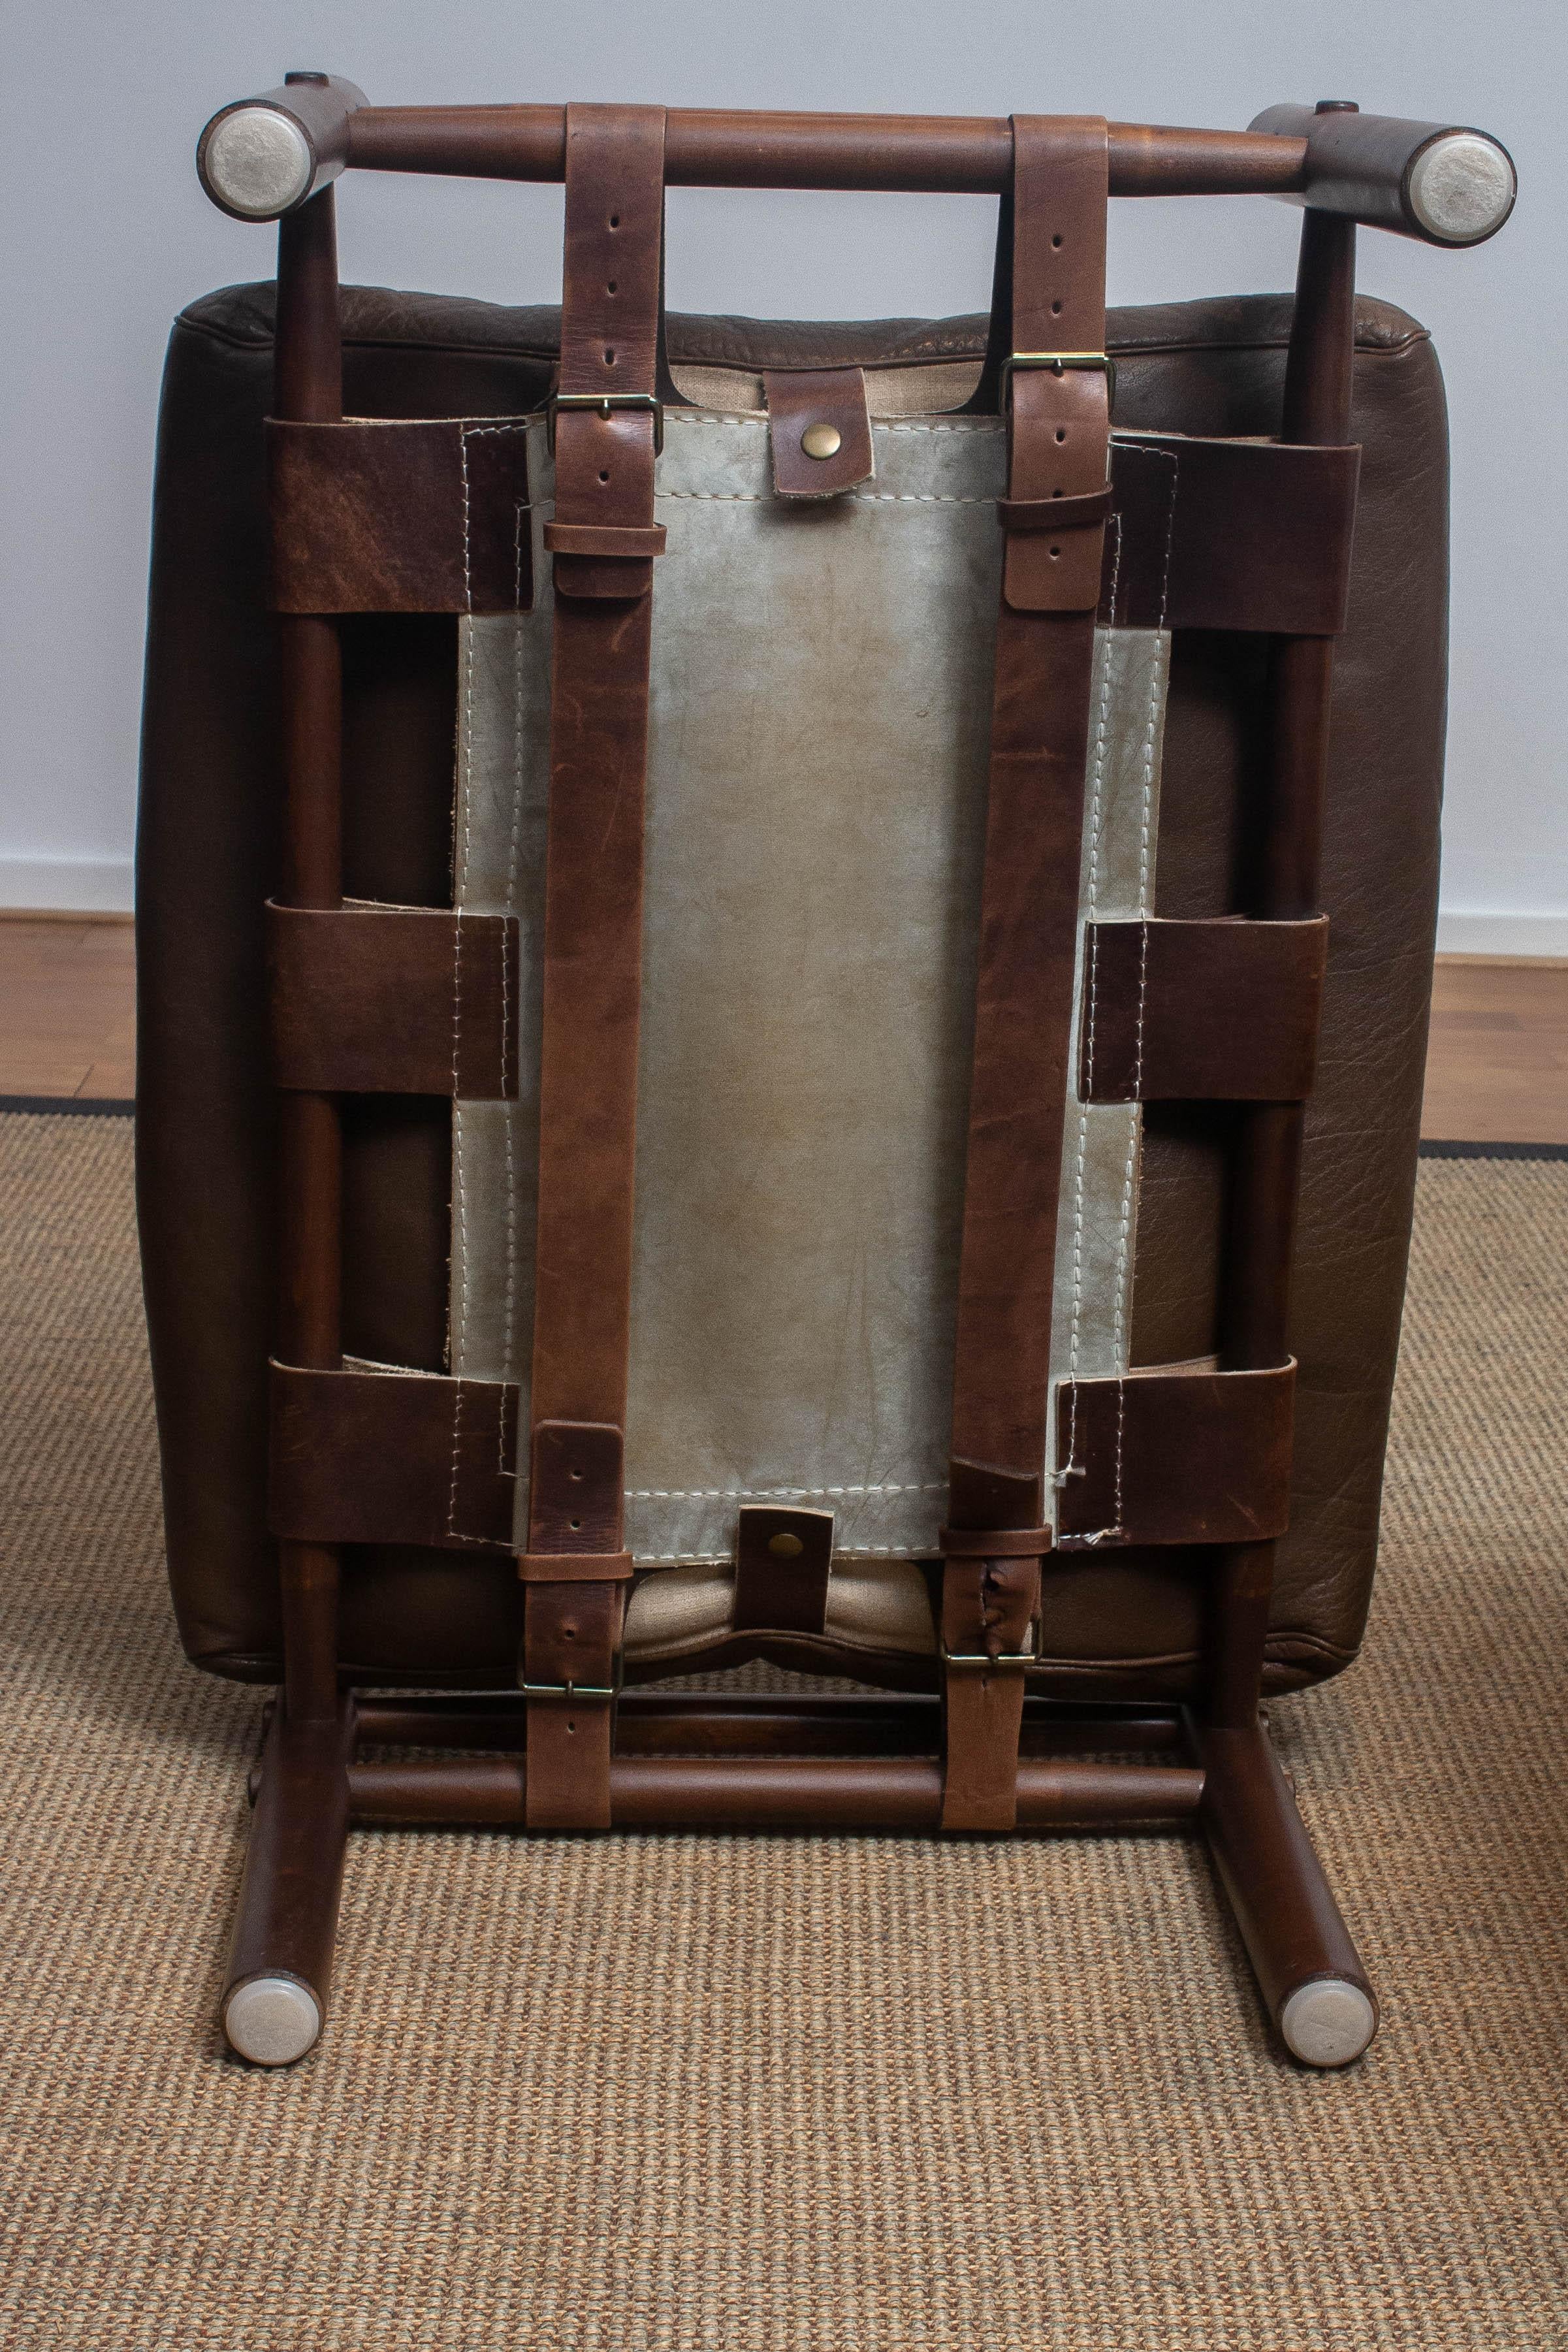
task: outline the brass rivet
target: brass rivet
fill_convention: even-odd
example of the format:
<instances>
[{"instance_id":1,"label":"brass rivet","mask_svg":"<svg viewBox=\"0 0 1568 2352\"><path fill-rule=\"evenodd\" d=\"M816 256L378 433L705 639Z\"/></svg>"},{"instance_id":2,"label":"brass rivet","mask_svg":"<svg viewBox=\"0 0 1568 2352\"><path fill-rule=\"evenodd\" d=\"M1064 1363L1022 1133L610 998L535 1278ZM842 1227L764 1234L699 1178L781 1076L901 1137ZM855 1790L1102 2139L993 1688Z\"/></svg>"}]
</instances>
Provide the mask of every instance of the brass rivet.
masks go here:
<instances>
[{"instance_id":1,"label":"brass rivet","mask_svg":"<svg viewBox=\"0 0 1568 2352\"><path fill-rule=\"evenodd\" d=\"M795 1534L786 1531L779 1531L769 1539L768 1547L770 1553L784 1558L794 1558L800 1554L804 1548L801 1538Z\"/></svg>"},{"instance_id":2,"label":"brass rivet","mask_svg":"<svg viewBox=\"0 0 1568 2352\"><path fill-rule=\"evenodd\" d=\"M818 422L808 425L802 433L800 445L804 453L812 459L826 460L838 453L841 446L841 436L837 427L824 422Z\"/></svg>"}]
</instances>

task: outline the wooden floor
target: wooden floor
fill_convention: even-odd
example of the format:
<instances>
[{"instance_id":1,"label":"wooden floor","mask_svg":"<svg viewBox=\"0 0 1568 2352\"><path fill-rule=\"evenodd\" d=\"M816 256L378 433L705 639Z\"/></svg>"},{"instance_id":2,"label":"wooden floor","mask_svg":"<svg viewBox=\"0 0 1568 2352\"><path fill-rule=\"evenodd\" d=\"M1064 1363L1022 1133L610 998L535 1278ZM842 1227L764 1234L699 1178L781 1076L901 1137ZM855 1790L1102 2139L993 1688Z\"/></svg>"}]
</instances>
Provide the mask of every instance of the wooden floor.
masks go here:
<instances>
[{"instance_id":1,"label":"wooden floor","mask_svg":"<svg viewBox=\"0 0 1568 2352\"><path fill-rule=\"evenodd\" d=\"M1568 1143L1568 965L1451 957L1438 961L1422 1131L1434 1139ZM134 1070L133 963L130 922L120 919L5 917L0 912L0 1096L123 1100L132 1090Z\"/></svg>"}]
</instances>

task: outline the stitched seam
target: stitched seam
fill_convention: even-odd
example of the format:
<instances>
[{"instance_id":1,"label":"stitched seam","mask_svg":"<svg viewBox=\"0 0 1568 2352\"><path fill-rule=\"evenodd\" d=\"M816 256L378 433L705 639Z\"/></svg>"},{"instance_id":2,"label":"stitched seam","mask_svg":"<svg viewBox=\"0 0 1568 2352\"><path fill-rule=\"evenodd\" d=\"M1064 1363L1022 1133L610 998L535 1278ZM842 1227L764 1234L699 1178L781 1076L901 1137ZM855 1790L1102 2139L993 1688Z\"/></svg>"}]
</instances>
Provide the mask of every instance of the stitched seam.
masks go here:
<instances>
[{"instance_id":1,"label":"stitched seam","mask_svg":"<svg viewBox=\"0 0 1568 2352\"><path fill-rule=\"evenodd\" d=\"M638 1555L633 1549L633 1564L657 1569L666 1567L704 1566L734 1569L736 1564L734 1553L703 1554L682 1552L672 1555L661 1553ZM846 1546L834 1543L832 1558L874 1558L913 1564L915 1558L935 1556L934 1549L931 1554L915 1553L886 1545Z\"/></svg>"},{"instance_id":2,"label":"stitched seam","mask_svg":"<svg viewBox=\"0 0 1568 2352\"><path fill-rule=\"evenodd\" d=\"M1142 1076L1146 1001L1154 749L1165 663L1164 649L1159 647L1152 663L1142 761L1138 904L1141 924L1138 1010L1135 1025L1133 1110L1123 1185L1114 1294L1113 1339L1118 1361L1127 1342L1132 1291L1131 1220L1141 1122L1138 1097ZM1113 1524L1073 1538L1090 1545L1124 1536L1126 1374L1118 1372ZM1127 445L1167 460L1172 467L1157 628L1163 635L1168 607L1168 588L1180 465L1176 450L1130 441Z\"/></svg>"},{"instance_id":3,"label":"stitched seam","mask_svg":"<svg viewBox=\"0 0 1568 2352\"><path fill-rule=\"evenodd\" d=\"M956 503L996 506L995 497L924 494L868 493L852 491L836 494L852 503ZM705 502L755 503L778 504L787 509L794 503L769 493L712 493L705 491L660 489L655 499Z\"/></svg>"},{"instance_id":4,"label":"stitched seam","mask_svg":"<svg viewBox=\"0 0 1568 2352\"><path fill-rule=\"evenodd\" d=\"M463 1175L463 1137L459 1084L459 1051L461 1024L463 911L460 888L455 891L453 1049L453 1250L455 1261L456 1312L452 1320L459 1328L465 1323L467 1302L466 1218ZM465 883L470 831L474 669L472 630L471 507L466 427L459 435L465 610L468 624L464 637L464 727L460 784L463 817L458 878ZM456 1536L464 1393L460 1378L455 1391L446 1533ZM450 1352L455 1354L456 1329L453 1330Z\"/></svg>"},{"instance_id":5,"label":"stitched seam","mask_svg":"<svg viewBox=\"0 0 1568 2352\"><path fill-rule=\"evenodd\" d=\"M513 711L514 730L513 809L507 856L505 913L508 924L515 919L523 783L523 651L521 620L521 582L524 507L517 502L514 518ZM512 1380L515 1364L517 1247L515 1149L516 1105L504 1098L500 1111L505 1141L505 1179L507 1194L506 1248L507 1264L502 1348L502 1380ZM502 1075L504 1087L507 1064L510 1012L508 975L510 932L504 931L502 940ZM505 1413L498 1415L497 1473L505 1476Z\"/></svg>"},{"instance_id":6,"label":"stitched seam","mask_svg":"<svg viewBox=\"0 0 1568 2352\"><path fill-rule=\"evenodd\" d=\"M1069 1476L1085 1475L1076 1459L1078 1421L1077 1372L1082 1328L1083 1244L1088 1121L1087 1097L1092 1094L1097 1003L1097 933L1093 926L1098 897L1098 866L1103 824L1104 787L1113 646L1109 630L1103 641L1100 698L1097 716L1091 814L1087 920L1090 952L1089 995L1084 1080L1085 1097L1079 1100L1074 1192L1073 1294L1069 1357L1069 1430L1066 1465L1053 1475L1059 1489ZM1111 608L1113 627L1123 548L1122 522L1117 513L1111 586Z\"/></svg>"},{"instance_id":7,"label":"stitched seam","mask_svg":"<svg viewBox=\"0 0 1568 2352\"><path fill-rule=\"evenodd\" d=\"M625 1490L625 1499L732 1500L800 1499L946 1492L948 1481L943 1480L923 1485L871 1485L830 1486L815 1489L794 1486L782 1486L766 1489L653 1490Z\"/></svg>"}]
</instances>

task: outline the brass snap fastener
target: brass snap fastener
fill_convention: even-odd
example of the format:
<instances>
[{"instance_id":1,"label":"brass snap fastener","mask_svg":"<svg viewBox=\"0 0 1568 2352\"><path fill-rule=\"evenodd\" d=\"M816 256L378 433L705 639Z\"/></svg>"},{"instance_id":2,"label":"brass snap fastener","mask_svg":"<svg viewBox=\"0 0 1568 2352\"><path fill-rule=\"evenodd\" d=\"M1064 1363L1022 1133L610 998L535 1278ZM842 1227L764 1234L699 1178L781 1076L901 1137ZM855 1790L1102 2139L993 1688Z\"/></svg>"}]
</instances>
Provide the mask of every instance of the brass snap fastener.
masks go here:
<instances>
[{"instance_id":1,"label":"brass snap fastener","mask_svg":"<svg viewBox=\"0 0 1568 2352\"><path fill-rule=\"evenodd\" d=\"M782 1558L794 1558L800 1555L804 1548L800 1538L789 1531L779 1531L769 1539L768 1547L770 1553Z\"/></svg>"},{"instance_id":2,"label":"brass snap fastener","mask_svg":"<svg viewBox=\"0 0 1568 2352\"><path fill-rule=\"evenodd\" d=\"M802 433L800 444L803 453L814 460L826 460L837 454L841 446L841 436L837 427L824 422L816 422L808 425Z\"/></svg>"}]
</instances>

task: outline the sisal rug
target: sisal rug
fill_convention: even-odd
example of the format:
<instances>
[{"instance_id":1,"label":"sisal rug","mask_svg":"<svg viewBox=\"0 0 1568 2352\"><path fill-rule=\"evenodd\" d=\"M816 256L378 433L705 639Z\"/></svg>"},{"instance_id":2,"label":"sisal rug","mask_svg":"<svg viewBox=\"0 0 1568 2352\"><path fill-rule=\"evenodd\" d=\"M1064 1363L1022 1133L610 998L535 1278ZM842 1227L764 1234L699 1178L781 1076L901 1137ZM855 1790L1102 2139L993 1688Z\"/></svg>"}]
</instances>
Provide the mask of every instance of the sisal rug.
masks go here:
<instances>
[{"instance_id":1,"label":"sisal rug","mask_svg":"<svg viewBox=\"0 0 1568 2352\"><path fill-rule=\"evenodd\" d=\"M954 1846L878 1838L535 1841L468 1833L357 1833L349 1855L336 2006L325 2043L294 2074L256 2074L225 2056L214 2019L263 1695L202 1678L178 1654L162 1580L155 1454L140 1317L126 1120L0 1118L5 1646L0 1915L4 2130L0 2346L111 2352L1346 2352L1568 2346L1564 2027L1568 2025L1568 1596L1563 1531L1568 1163L1459 1160L1424 1163L1377 1605L1363 1664L1322 1692L1275 1706L1274 1729L1385 2006L1382 2039L1347 2076L1308 2076L1276 2054L1200 1846L1180 1839Z\"/></svg>"}]
</instances>

